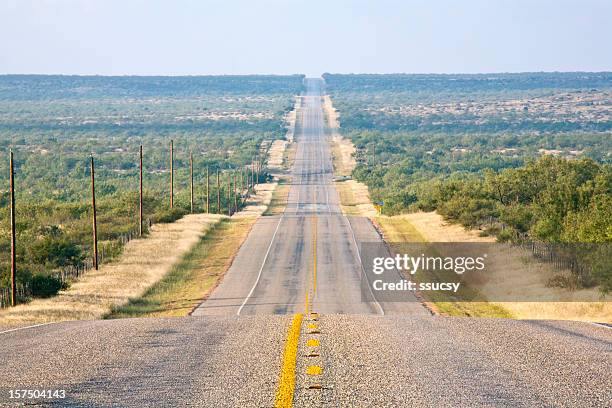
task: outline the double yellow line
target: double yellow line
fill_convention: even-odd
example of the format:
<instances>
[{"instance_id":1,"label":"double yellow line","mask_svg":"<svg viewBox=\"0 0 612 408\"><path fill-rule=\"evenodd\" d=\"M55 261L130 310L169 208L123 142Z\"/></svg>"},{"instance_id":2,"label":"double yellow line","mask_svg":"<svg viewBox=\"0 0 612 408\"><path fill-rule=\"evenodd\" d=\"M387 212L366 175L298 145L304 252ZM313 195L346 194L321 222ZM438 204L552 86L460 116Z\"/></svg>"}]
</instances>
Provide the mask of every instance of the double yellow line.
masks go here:
<instances>
[{"instance_id":1,"label":"double yellow line","mask_svg":"<svg viewBox=\"0 0 612 408\"><path fill-rule=\"evenodd\" d=\"M292 407L295 388L295 379L297 360L297 354L303 314L299 313L294 315L292 322L289 328L284 351L278 387L275 400L275 408L288 408ZM313 258L312 281L312 298L310 295L310 290L306 290L305 301L305 312L307 316L311 313L311 302L316 294L317 286L317 218L315 214L313 218L313 249L312 254Z\"/></svg>"},{"instance_id":2,"label":"double yellow line","mask_svg":"<svg viewBox=\"0 0 612 408\"><path fill-rule=\"evenodd\" d=\"M278 408L292 407L293 399L295 388L295 376L298 345L303 315L300 313L294 315L287 337L277 392L275 402L275 407Z\"/></svg>"}]
</instances>

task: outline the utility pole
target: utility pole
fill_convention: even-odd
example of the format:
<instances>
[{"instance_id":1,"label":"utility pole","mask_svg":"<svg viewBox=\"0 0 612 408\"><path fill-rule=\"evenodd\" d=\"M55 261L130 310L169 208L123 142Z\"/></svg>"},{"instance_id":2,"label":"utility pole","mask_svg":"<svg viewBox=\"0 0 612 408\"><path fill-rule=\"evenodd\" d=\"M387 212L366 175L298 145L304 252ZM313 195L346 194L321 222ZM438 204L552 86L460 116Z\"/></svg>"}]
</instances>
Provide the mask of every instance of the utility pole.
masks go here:
<instances>
[{"instance_id":1,"label":"utility pole","mask_svg":"<svg viewBox=\"0 0 612 408\"><path fill-rule=\"evenodd\" d=\"M241 202L242 204L242 194L244 191L244 181L245 171L244 167L241 167L240 172L240 186Z\"/></svg>"},{"instance_id":2,"label":"utility pole","mask_svg":"<svg viewBox=\"0 0 612 408\"><path fill-rule=\"evenodd\" d=\"M234 211L237 212L238 212L238 194L241 192L238 190L237 179L237 170L234 170L233 174L234 182Z\"/></svg>"},{"instance_id":3,"label":"utility pole","mask_svg":"<svg viewBox=\"0 0 612 408\"><path fill-rule=\"evenodd\" d=\"M247 165L246 168L246 183L247 195L251 194L250 193L251 178L251 172L250 165Z\"/></svg>"},{"instance_id":4,"label":"utility pole","mask_svg":"<svg viewBox=\"0 0 612 408\"><path fill-rule=\"evenodd\" d=\"M209 172L209 168L207 165L206 172L206 213L210 213L210 183Z\"/></svg>"},{"instance_id":5,"label":"utility pole","mask_svg":"<svg viewBox=\"0 0 612 408\"><path fill-rule=\"evenodd\" d=\"M217 213L220 214L222 213L221 206L221 198L220 181L220 177L219 170L218 167L216 171L217 191Z\"/></svg>"},{"instance_id":6,"label":"utility pole","mask_svg":"<svg viewBox=\"0 0 612 408\"><path fill-rule=\"evenodd\" d=\"M227 173L227 201L228 215L231 216L232 214L231 194L231 175L229 171Z\"/></svg>"},{"instance_id":7,"label":"utility pole","mask_svg":"<svg viewBox=\"0 0 612 408\"><path fill-rule=\"evenodd\" d=\"M254 190L255 184L255 162L253 158L251 165L251 173L252 179L251 186Z\"/></svg>"},{"instance_id":8,"label":"utility pole","mask_svg":"<svg viewBox=\"0 0 612 408\"><path fill-rule=\"evenodd\" d=\"M170 207L172 210L173 206L173 201L174 191L173 187L174 183L173 176L174 171L173 162L173 141L171 138L170 145Z\"/></svg>"},{"instance_id":9,"label":"utility pole","mask_svg":"<svg viewBox=\"0 0 612 408\"><path fill-rule=\"evenodd\" d=\"M192 152L190 152L190 206L191 214L195 213L194 212L194 193L193 172L193 159Z\"/></svg>"},{"instance_id":10,"label":"utility pole","mask_svg":"<svg viewBox=\"0 0 612 408\"><path fill-rule=\"evenodd\" d=\"M92 213L93 235L93 265L96 270L98 270L98 250L97 227L97 216L96 212L95 189L95 181L94 162L93 153L90 158L91 187L92 197Z\"/></svg>"},{"instance_id":11,"label":"utility pole","mask_svg":"<svg viewBox=\"0 0 612 408\"><path fill-rule=\"evenodd\" d=\"M15 187L14 182L14 167L13 152L11 148L10 153L10 161L9 165L10 169L10 213L11 235L11 306L15 306L17 302L16 295L16 243L15 220L15 202L14 191Z\"/></svg>"},{"instance_id":12,"label":"utility pole","mask_svg":"<svg viewBox=\"0 0 612 408\"><path fill-rule=\"evenodd\" d=\"M256 179L255 184L259 184L259 171L258 160L259 160L257 156L255 163L256 177Z\"/></svg>"},{"instance_id":13,"label":"utility pole","mask_svg":"<svg viewBox=\"0 0 612 408\"><path fill-rule=\"evenodd\" d=\"M143 147L144 146L140 145L139 152L139 167L140 171L139 178L139 236L142 237L143 233Z\"/></svg>"}]
</instances>

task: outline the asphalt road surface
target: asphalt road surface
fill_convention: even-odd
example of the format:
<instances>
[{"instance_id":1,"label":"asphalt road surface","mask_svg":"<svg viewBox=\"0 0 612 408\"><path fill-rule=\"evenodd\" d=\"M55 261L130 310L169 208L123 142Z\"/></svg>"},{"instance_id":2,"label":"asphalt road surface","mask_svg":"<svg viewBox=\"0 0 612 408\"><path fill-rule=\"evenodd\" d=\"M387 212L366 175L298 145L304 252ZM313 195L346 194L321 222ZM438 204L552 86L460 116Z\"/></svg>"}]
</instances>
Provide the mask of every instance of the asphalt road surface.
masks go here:
<instances>
[{"instance_id":1,"label":"asphalt road surface","mask_svg":"<svg viewBox=\"0 0 612 408\"><path fill-rule=\"evenodd\" d=\"M208 300L194 312L194 316L221 315L289 314L311 310L324 314L406 314L426 316L428 312L415 300L403 302L381 302L361 283L364 275L358 249L360 242L383 242L370 220L362 217L346 217L341 213L339 196L333 184L333 171L329 135L325 128L321 99L323 82L319 80L309 80L298 120L296 154L287 206L282 216L261 217L252 230L223 281Z\"/></svg>"},{"instance_id":2,"label":"asphalt road surface","mask_svg":"<svg viewBox=\"0 0 612 408\"><path fill-rule=\"evenodd\" d=\"M0 333L0 406L15 406L25 401L9 400L9 390L65 390L65 399L27 400L28 405L170 407L194 406L215 407L271 407L275 403L288 332L295 312L305 314L297 350L293 406L352 407L540 407L573 406L596 407L612 406L612 333L608 327L588 323L432 317L415 298L402 302L385 302L361 288L363 275L358 252L359 243L381 241L368 219L342 216L333 184L331 162L320 99L322 81L310 79L298 123L296 156L288 205L282 216L262 217L253 228L222 283L191 317L168 319L133 319L56 323ZM319 373L308 372L317 366Z\"/></svg>"}]
</instances>

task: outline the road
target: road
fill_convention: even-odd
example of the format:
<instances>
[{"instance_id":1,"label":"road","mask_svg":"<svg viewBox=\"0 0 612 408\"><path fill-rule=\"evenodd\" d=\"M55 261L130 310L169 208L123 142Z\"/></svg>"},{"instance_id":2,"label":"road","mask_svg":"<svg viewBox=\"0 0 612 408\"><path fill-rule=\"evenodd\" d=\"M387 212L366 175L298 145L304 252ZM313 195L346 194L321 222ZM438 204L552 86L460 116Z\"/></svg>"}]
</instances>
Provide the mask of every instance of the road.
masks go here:
<instances>
[{"instance_id":1,"label":"road","mask_svg":"<svg viewBox=\"0 0 612 408\"><path fill-rule=\"evenodd\" d=\"M310 80L303 98L297 130L297 141L295 162L291 172L291 184L285 211L281 216L260 218L246 240L220 286L192 315L219 315L289 314L311 310L324 314L406 314L426 316L428 312L415 300L404 302L381 302L370 292L362 289L363 271L358 249L359 242L383 242L370 220L363 217L346 217L341 213L339 196L333 184L333 171L329 135L325 130L321 96L323 81Z\"/></svg>"},{"instance_id":2,"label":"road","mask_svg":"<svg viewBox=\"0 0 612 408\"><path fill-rule=\"evenodd\" d=\"M297 315L304 316L297 342L293 407L329 406L366 407L491 407L612 406L612 333L609 328L591 323L433 317L415 298L402 302L386 302L361 289L362 272L358 250L359 243L381 240L368 219L342 216L337 192L332 183L332 166L320 99L322 81L310 80L304 97L296 134L298 143L288 204L282 216L260 217L215 293L189 317L169 319L131 319L58 323L0 333L0 405L13 406L6 398L9 389L66 389L66 398L47 403L64 406L253 407L272 407L285 377L279 374L287 360L288 330Z\"/></svg>"}]
</instances>

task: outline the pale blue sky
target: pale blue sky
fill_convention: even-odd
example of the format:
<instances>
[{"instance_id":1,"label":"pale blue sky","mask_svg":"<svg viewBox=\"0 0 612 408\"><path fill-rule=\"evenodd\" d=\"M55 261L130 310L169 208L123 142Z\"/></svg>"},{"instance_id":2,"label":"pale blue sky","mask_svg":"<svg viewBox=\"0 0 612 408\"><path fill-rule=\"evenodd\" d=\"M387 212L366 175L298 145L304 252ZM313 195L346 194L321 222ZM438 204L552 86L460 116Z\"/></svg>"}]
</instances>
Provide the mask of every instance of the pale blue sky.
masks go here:
<instances>
[{"instance_id":1,"label":"pale blue sky","mask_svg":"<svg viewBox=\"0 0 612 408\"><path fill-rule=\"evenodd\" d=\"M50 73L120 75L127 74L194 75L198 74L301 73L313 76L326 72L401 72L416 73L554 71L612 71L612 0L261 0L0 0L0 73Z\"/></svg>"}]
</instances>

